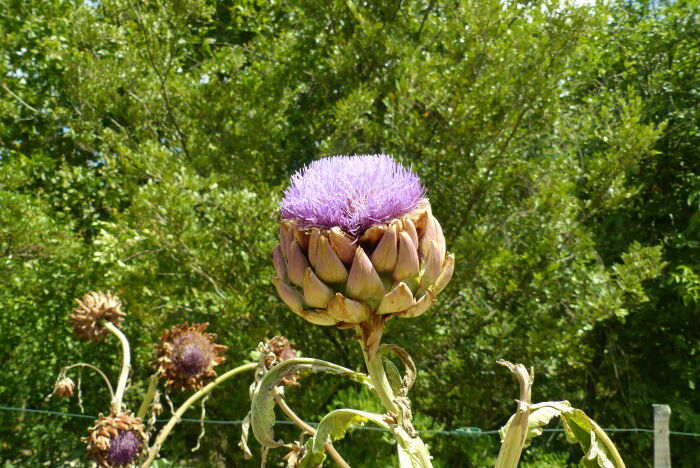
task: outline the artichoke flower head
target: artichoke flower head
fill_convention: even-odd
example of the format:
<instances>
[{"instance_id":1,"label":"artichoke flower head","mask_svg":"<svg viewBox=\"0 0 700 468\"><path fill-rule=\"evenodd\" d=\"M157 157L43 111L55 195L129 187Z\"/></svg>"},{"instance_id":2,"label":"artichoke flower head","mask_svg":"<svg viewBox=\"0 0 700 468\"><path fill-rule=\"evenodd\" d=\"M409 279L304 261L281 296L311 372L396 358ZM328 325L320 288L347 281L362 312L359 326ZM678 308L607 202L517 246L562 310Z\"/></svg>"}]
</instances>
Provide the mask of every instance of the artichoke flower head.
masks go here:
<instances>
[{"instance_id":1,"label":"artichoke flower head","mask_svg":"<svg viewBox=\"0 0 700 468\"><path fill-rule=\"evenodd\" d=\"M372 356L379 343L384 323L392 317L409 318L421 315L435 302L437 296L448 284L454 268L454 256L447 252L441 226L432 214L425 190L416 174L397 163L389 155L334 156L315 161L294 174L281 202L280 242L273 251L273 261L276 272L274 283L281 298L294 313L315 324L343 328L360 327L366 351Z\"/></svg>"},{"instance_id":2,"label":"artichoke flower head","mask_svg":"<svg viewBox=\"0 0 700 468\"><path fill-rule=\"evenodd\" d=\"M185 322L164 331L156 348L157 359L151 363L165 380L167 390L177 389L184 391L195 391L200 389L208 382L216 378L217 374L213 368L223 363L226 358L220 354L228 348L215 342L217 334L205 333L209 323L191 324Z\"/></svg>"},{"instance_id":3,"label":"artichoke flower head","mask_svg":"<svg viewBox=\"0 0 700 468\"><path fill-rule=\"evenodd\" d=\"M91 291L80 300L76 300L77 306L70 316L75 332L78 337L87 341L99 342L101 340L105 340L110 334L109 330L102 325L103 320L111 323L118 327L126 315L121 309L122 304L118 297L111 294L111 292L99 292Z\"/></svg>"},{"instance_id":4,"label":"artichoke flower head","mask_svg":"<svg viewBox=\"0 0 700 468\"><path fill-rule=\"evenodd\" d=\"M98 418L90 429L87 437L82 438L83 443L87 443L88 457L94 459L98 466L104 468L131 466L135 463L147 445L148 437L141 419L134 416L129 411L118 414L113 413L107 416L100 413Z\"/></svg>"}]
</instances>

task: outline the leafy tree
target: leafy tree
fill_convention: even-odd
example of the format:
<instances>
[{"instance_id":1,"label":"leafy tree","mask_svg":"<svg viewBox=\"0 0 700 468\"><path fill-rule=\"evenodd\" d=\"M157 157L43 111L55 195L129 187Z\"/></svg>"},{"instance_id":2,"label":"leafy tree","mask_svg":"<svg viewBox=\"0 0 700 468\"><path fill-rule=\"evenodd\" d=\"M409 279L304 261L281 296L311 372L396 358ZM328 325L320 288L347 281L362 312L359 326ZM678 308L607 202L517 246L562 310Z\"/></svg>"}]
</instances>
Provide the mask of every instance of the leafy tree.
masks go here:
<instances>
[{"instance_id":1,"label":"leafy tree","mask_svg":"<svg viewBox=\"0 0 700 468\"><path fill-rule=\"evenodd\" d=\"M136 351L131 407L138 404L155 340L164 327L185 320L207 322L229 348L229 362L239 362L265 336L283 332L305 353L352 366L362 361L351 332L307 326L287 311L274 294L269 254L276 242L276 203L291 171L326 154L386 152L413 166L421 176L457 261L455 276L442 301L421 319L389 322L386 338L409 349L421 370L413 395L420 428L500 427L511 411L515 385L494 363L500 357L536 366L536 400L568 398L605 426L650 427L652 401L672 404L674 429L700 432L695 386L700 268L696 260L700 193L698 159L698 6L682 0L655 9L641 3L588 7L555 1L503 2L497 0L345 2L228 0L26 2L7 0L0 13L0 270L5 281L0 289L0 401L9 406L75 411L74 404L43 401L60 366L86 359L117 375L117 343L83 344L72 338L67 318L73 300L91 288L114 290L123 300L129 316L124 327ZM2 458L23 463L60 462L81 457L86 420L1 412ZM199 427L183 425L162 451L168 459L242 466L237 427L208 429L201 451L191 455ZM306 419L343 402L370 402L367 396L330 378L310 377L287 396ZM496 438L430 438L437 466L487 466L497 452ZM247 381L239 380L208 400L207 417L238 420L248 411ZM377 447L378 463L390 463L391 452L376 435L356 432L338 448L350 462L362 466L367 442ZM534 445L525 461L533 466L562 465L568 454L557 445ZM620 436L615 439L635 465L650 459L651 438ZM97 378L83 374L83 401L87 414L106 410ZM700 455L688 441L673 438L674 465L697 466Z\"/></svg>"}]
</instances>

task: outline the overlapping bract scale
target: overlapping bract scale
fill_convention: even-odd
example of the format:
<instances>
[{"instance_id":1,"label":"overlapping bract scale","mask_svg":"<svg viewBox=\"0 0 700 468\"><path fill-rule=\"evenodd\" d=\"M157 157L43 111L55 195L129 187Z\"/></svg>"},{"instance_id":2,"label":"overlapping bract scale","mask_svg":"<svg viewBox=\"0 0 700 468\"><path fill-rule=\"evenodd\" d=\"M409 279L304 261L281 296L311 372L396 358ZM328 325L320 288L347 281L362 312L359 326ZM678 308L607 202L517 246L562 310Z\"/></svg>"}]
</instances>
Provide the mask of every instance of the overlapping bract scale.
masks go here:
<instances>
[{"instance_id":1,"label":"overlapping bract scale","mask_svg":"<svg viewBox=\"0 0 700 468\"><path fill-rule=\"evenodd\" d=\"M302 227L295 220L282 220L280 227L280 242L273 251L273 262L277 276L273 281L281 298L292 311L314 324L346 328L369 320L373 316L412 318L421 315L435 302L435 298L449 283L454 267L454 256L446 251L445 240L439 223L432 213L428 202L424 201L414 210L385 224L375 224L356 237L336 227L328 229Z\"/></svg>"}]
</instances>

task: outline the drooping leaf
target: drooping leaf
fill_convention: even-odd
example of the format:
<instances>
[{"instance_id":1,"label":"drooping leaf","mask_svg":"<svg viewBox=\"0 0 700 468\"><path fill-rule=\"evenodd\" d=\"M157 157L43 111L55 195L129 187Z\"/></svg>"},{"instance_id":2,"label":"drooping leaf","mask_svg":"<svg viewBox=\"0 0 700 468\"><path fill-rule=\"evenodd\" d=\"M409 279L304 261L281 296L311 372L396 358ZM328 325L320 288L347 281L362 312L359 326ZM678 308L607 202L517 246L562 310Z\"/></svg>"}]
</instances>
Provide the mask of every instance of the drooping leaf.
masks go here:
<instances>
[{"instance_id":1,"label":"drooping leaf","mask_svg":"<svg viewBox=\"0 0 700 468\"><path fill-rule=\"evenodd\" d=\"M569 401L563 401L559 402L545 402L532 405L528 420L528 432L523 448L529 447L532 439L542 434L542 427L546 426L552 419L561 415L561 413L571 409ZM503 427L498 431L502 443L508 430L515 416L514 414Z\"/></svg>"},{"instance_id":2,"label":"drooping leaf","mask_svg":"<svg viewBox=\"0 0 700 468\"><path fill-rule=\"evenodd\" d=\"M292 372L299 371L324 372L347 376L356 381L371 386L367 377L363 374L323 360L308 358L295 358L283 362L273 367L261 380L255 390L251 407L251 424L254 436L262 446L273 448L282 444L274 440L274 432L273 427L275 422L274 399L276 388L284 377Z\"/></svg>"},{"instance_id":3,"label":"drooping leaf","mask_svg":"<svg viewBox=\"0 0 700 468\"><path fill-rule=\"evenodd\" d=\"M596 434L596 425L584 412L578 409L572 409L561 413L561 417L567 440L573 444L578 443L584 451L584 455L581 461L583 465L588 468L621 468L625 466L613 463L614 458L607 447L599 438Z\"/></svg>"},{"instance_id":4,"label":"drooping leaf","mask_svg":"<svg viewBox=\"0 0 700 468\"><path fill-rule=\"evenodd\" d=\"M310 439L306 444L307 450L301 461L301 468L309 468L321 466L325 457L324 454L324 446L330 436L334 441L343 438L348 428L352 424L361 424L367 421L370 421L383 428L389 431L390 427L384 420L384 416L379 414L366 412L352 409L339 409L330 412L320 422L315 436Z\"/></svg>"}]
</instances>

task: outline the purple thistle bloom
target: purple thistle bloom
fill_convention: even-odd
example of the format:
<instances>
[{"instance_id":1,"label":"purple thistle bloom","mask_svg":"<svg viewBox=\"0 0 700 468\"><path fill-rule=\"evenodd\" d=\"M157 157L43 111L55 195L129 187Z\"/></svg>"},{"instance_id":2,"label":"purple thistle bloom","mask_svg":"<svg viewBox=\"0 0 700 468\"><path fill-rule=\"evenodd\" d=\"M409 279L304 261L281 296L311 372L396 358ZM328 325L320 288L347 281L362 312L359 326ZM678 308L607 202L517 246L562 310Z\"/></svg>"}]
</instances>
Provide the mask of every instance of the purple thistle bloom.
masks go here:
<instances>
[{"instance_id":1,"label":"purple thistle bloom","mask_svg":"<svg viewBox=\"0 0 700 468\"><path fill-rule=\"evenodd\" d=\"M125 465L131 462L140 451L142 443L139 437L133 431L120 431L117 436L110 441L109 451L107 457L109 462L116 466Z\"/></svg>"},{"instance_id":2,"label":"purple thistle bloom","mask_svg":"<svg viewBox=\"0 0 700 468\"><path fill-rule=\"evenodd\" d=\"M297 219L302 227L330 228L336 226L357 237L374 224L386 223L411 211L424 199L425 190L416 174L396 162L389 155L379 154L377 155L337 156L324 158L311 163L295 173L290 187L284 191L284 197L280 204L282 219Z\"/></svg>"}]
</instances>

